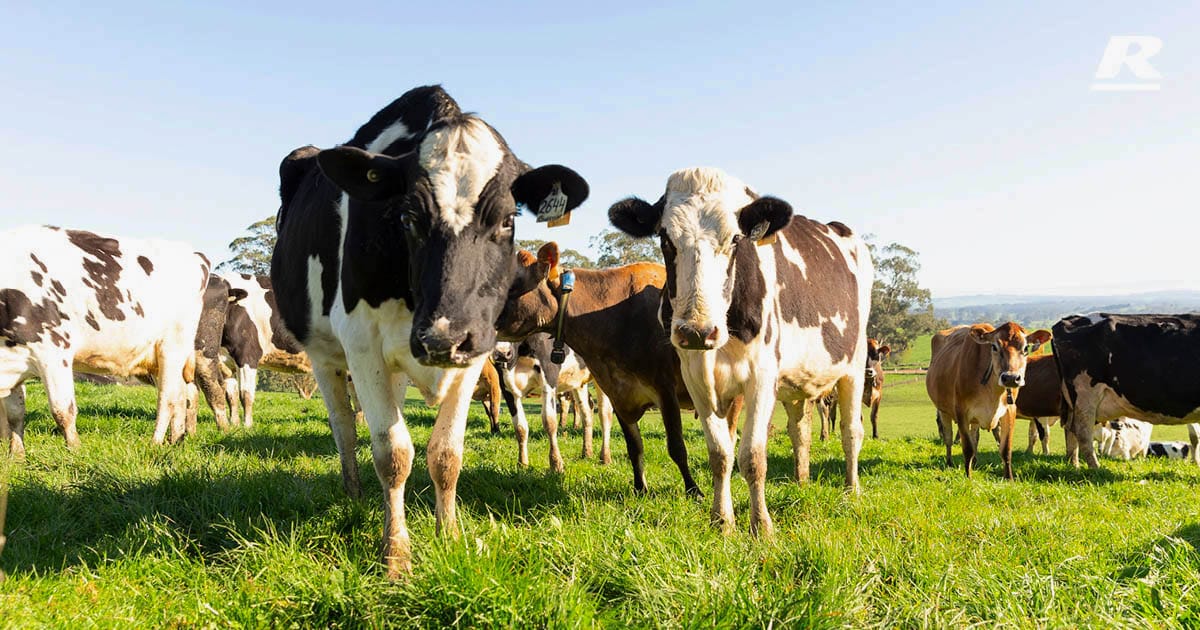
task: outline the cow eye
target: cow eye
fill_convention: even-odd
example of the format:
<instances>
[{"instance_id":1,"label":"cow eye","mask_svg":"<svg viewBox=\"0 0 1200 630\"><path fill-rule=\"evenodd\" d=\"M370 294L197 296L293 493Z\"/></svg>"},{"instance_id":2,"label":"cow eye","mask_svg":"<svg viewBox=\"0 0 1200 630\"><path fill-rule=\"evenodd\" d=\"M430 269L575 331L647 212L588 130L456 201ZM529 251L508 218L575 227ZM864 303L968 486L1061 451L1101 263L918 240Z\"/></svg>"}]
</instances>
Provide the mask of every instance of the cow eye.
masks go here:
<instances>
[{"instance_id":1,"label":"cow eye","mask_svg":"<svg viewBox=\"0 0 1200 630\"><path fill-rule=\"evenodd\" d=\"M1034 349L1034 344L1027 343L1024 347L1023 354L1028 355L1032 353Z\"/></svg>"},{"instance_id":2,"label":"cow eye","mask_svg":"<svg viewBox=\"0 0 1200 630\"><path fill-rule=\"evenodd\" d=\"M405 230L411 230L413 223L413 219L411 214L406 212L401 214L400 221Z\"/></svg>"},{"instance_id":3,"label":"cow eye","mask_svg":"<svg viewBox=\"0 0 1200 630\"><path fill-rule=\"evenodd\" d=\"M997 342L993 342L991 348L992 346L992 350L994 353L998 353L1000 349L999 343Z\"/></svg>"},{"instance_id":4,"label":"cow eye","mask_svg":"<svg viewBox=\"0 0 1200 630\"><path fill-rule=\"evenodd\" d=\"M501 224L501 229L513 229L515 222L515 213L506 216L503 220Z\"/></svg>"}]
</instances>

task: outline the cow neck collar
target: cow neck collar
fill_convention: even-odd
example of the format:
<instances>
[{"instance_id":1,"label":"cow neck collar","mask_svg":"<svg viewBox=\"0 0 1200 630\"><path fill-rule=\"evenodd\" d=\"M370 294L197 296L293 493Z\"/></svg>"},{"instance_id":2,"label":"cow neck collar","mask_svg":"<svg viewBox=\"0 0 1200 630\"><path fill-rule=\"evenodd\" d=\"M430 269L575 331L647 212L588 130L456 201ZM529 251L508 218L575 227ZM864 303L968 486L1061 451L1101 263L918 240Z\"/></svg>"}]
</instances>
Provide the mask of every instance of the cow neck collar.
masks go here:
<instances>
[{"instance_id":1,"label":"cow neck collar","mask_svg":"<svg viewBox=\"0 0 1200 630\"><path fill-rule=\"evenodd\" d=\"M570 297L573 292L574 269L564 269L559 276L560 287L556 294L557 304L557 311L555 319L555 327L553 347L551 355L551 361L561 365L565 360L565 323ZM571 277L571 286L563 291L563 277Z\"/></svg>"},{"instance_id":2,"label":"cow neck collar","mask_svg":"<svg viewBox=\"0 0 1200 630\"><path fill-rule=\"evenodd\" d=\"M987 363L987 368L980 382L981 385L987 385L994 371L994 367L990 357ZM1011 405L1015 404L1014 389L1012 388L1004 388L1006 393L1006 404Z\"/></svg>"}]
</instances>

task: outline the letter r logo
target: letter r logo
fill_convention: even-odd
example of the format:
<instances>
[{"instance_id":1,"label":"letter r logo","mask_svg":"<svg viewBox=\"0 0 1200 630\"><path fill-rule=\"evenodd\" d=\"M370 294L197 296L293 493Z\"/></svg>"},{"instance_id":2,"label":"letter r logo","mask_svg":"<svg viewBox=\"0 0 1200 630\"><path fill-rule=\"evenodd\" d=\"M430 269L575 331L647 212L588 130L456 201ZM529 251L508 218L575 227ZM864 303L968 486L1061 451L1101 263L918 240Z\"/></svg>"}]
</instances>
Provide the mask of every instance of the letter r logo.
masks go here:
<instances>
[{"instance_id":1,"label":"letter r logo","mask_svg":"<svg viewBox=\"0 0 1200 630\"><path fill-rule=\"evenodd\" d=\"M1149 59L1161 51L1163 43L1160 38L1152 36L1143 36L1123 35L1125 36L1111 36L1094 76L1097 82L1092 84L1091 89L1102 91L1152 91L1160 89L1157 81L1163 77L1150 63ZM1126 83L1118 83L1104 82L1117 78L1126 66L1138 81Z\"/></svg>"}]
</instances>

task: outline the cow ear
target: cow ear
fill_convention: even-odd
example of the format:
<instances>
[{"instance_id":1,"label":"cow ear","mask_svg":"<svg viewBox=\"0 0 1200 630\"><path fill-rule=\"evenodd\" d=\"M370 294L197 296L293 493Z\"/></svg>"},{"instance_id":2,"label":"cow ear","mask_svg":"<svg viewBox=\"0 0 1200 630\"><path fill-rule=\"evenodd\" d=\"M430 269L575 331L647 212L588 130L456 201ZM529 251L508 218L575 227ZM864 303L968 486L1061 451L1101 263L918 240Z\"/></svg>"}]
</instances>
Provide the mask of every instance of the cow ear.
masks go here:
<instances>
[{"instance_id":1,"label":"cow ear","mask_svg":"<svg viewBox=\"0 0 1200 630\"><path fill-rule=\"evenodd\" d=\"M547 165L524 172L514 180L510 188L514 200L536 214L543 203L557 190L567 197L565 211L571 211L583 203L589 195L589 187L585 179L571 169L560 165Z\"/></svg>"},{"instance_id":2,"label":"cow ear","mask_svg":"<svg viewBox=\"0 0 1200 630\"><path fill-rule=\"evenodd\" d=\"M761 197L741 209L738 214L738 224L743 234L757 241L770 236L787 225L793 216L793 209L787 202L773 197Z\"/></svg>"},{"instance_id":3,"label":"cow ear","mask_svg":"<svg viewBox=\"0 0 1200 630\"><path fill-rule=\"evenodd\" d=\"M881 357L881 358L890 355L891 350L888 345L883 345L885 346L880 347L878 351Z\"/></svg>"},{"instance_id":4,"label":"cow ear","mask_svg":"<svg viewBox=\"0 0 1200 630\"><path fill-rule=\"evenodd\" d=\"M248 297L248 292L243 289L237 288L231 288L229 291L229 296L228 300L230 304L238 302Z\"/></svg>"},{"instance_id":5,"label":"cow ear","mask_svg":"<svg viewBox=\"0 0 1200 630\"><path fill-rule=\"evenodd\" d=\"M379 201L403 194L407 186L402 160L404 156L400 158L371 153L355 147L347 146L341 146L321 151L317 156L317 161L326 177L353 198L364 201Z\"/></svg>"},{"instance_id":6,"label":"cow ear","mask_svg":"<svg viewBox=\"0 0 1200 630\"><path fill-rule=\"evenodd\" d=\"M652 205L637 197L630 197L617 202L610 207L608 213L611 224L624 233L637 238L648 237L657 231L665 205L665 196Z\"/></svg>"},{"instance_id":7,"label":"cow ear","mask_svg":"<svg viewBox=\"0 0 1200 630\"><path fill-rule=\"evenodd\" d=\"M969 331L972 340L979 344L988 344L990 341L987 336L990 333L981 327L972 327Z\"/></svg>"},{"instance_id":8,"label":"cow ear","mask_svg":"<svg viewBox=\"0 0 1200 630\"><path fill-rule=\"evenodd\" d=\"M551 241L542 245L538 252L537 259L539 277L551 280L555 280L558 274L559 256L559 250L556 242Z\"/></svg>"},{"instance_id":9,"label":"cow ear","mask_svg":"<svg viewBox=\"0 0 1200 630\"><path fill-rule=\"evenodd\" d=\"M1026 339L1027 345L1033 346L1031 347L1030 352L1036 351L1039 348L1044 344L1051 340L1052 335L1049 331L1042 329L1027 335Z\"/></svg>"}]
</instances>

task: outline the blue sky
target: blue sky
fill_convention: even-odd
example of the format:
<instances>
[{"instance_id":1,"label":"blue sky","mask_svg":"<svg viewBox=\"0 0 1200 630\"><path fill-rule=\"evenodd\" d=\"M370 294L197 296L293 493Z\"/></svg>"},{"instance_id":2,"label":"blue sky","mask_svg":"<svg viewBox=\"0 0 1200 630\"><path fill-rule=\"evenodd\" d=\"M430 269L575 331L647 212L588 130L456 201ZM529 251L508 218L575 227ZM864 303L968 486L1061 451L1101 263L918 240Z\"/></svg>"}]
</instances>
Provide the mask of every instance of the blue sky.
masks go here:
<instances>
[{"instance_id":1,"label":"blue sky","mask_svg":"<svg viewBox=\"0 0 1200 630\"><path fill-rule=\"evenodd\" d=\"M1193 260L1200 218L1200 3L927 3L920 8L841 3L837 7L794 3L593 3L577 8L561 3L377 3L191 4L5 3L0 34L0 228L35 221L111 233L185 240L220 259L245 225L276 211L278 162L290 149L307 143L330 147L349 138L362 121L412 86L441 82L465 109L483 114L527 163L567 163L589 179L593 194L568 227L548 230L522 218L518 237L549 238L579 249L606 224L607 205L629 193L656 199L671 171L688 165L719 166L814 218L842 221L862 233L905 244L921 252L923 282L938 295L993 292L1083 293L1200 287ZM1153 35L1165 44L1151 62L1162 75L1160 92L1103 93L1088 90L1106 45L1112 35Z\"/></svg>"}]
</instances>

